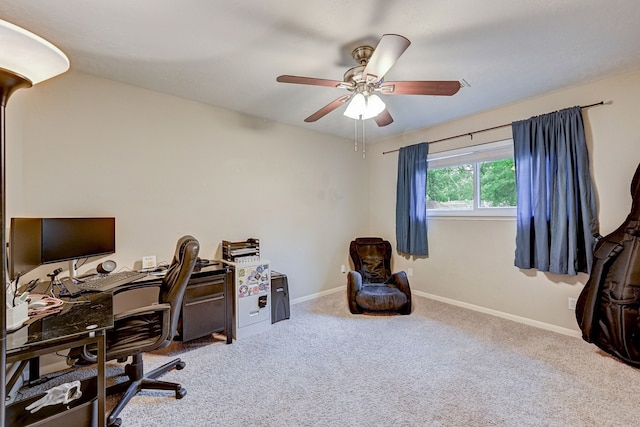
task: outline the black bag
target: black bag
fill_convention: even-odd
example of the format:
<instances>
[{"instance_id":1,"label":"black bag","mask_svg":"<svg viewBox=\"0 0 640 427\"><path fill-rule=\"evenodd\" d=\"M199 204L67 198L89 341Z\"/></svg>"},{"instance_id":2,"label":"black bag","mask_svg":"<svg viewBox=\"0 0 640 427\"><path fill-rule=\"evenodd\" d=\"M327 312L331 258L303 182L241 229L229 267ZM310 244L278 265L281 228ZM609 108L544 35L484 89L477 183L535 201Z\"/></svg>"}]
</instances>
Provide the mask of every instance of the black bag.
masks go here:
<instances>
[{"instance_id":1,"label":"black bag","mask_svg":"<svg viewBox=\"0 0 640 427\"><path fill-rule=\"evenodd\" d=\"M626 219L615 231L599 240L595 247L593 268L590 276L578 299L576 306L576 318L582 332L584 340L593 344L633 366L640 367L640 185L640 165L638 165L630 187L633 200L631 212Z\"/></svg>"}]
</instances>

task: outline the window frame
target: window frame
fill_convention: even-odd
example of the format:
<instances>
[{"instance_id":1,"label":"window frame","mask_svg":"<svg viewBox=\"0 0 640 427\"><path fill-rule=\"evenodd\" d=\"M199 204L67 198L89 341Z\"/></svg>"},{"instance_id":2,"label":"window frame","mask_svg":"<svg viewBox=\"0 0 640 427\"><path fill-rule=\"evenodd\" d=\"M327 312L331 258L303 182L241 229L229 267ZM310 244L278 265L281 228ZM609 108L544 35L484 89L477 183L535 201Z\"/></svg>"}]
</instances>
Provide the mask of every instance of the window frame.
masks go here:
<instances>
[{"instance_id":1,"label":"window frame","mask_svg":"<svg viewBox=\"0 0 640 427\"><path fill-rule=\"evenodd\" d=\"M461 148L442 151L427 155L428 171L434 169L465 164L473 164L473 179L474 193L473 208L469 209L426 209L428 217L516 217L516 207L484 208L479 206L480 196L480 163L487 161L498 160L510 157L513 158L513 138Z\"/></svg>"}]
</instances>

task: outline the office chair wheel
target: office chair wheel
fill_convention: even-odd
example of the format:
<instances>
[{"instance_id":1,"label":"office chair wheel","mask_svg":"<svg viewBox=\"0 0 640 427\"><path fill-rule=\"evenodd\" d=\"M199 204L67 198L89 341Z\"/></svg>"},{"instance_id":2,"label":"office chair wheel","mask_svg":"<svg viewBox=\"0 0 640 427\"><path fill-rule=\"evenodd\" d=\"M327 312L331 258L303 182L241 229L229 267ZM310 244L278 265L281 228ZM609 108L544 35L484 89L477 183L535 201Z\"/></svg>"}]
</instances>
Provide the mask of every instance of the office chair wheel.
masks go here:
<instances>
[{"instance_id":1,"label":"office chair wheel","mask_svg":"<svg viewBox=\"0 0 640 427\"><path fill-rule=\"evenodd\" d=\"M176 399L181 399L187 394L187 390L184 388L179 389L181 390L176 391Z\"/></svg>"},{"instance_id":2,"label":"office chair wheel","mask_svg":"<svg viewBox=\"0 0 640 427\"><path fill-rule=\"evenodd\" d=\"M114 422L110 424L108 424L108 427L121 427L122 423L122 422L121 418L116 418Z\"/></svg>"},{"instance_id":3,"label":"office chair wheel","mask_svg":"<svg viewBox=\"0 0 640 427\"><path fill-rule=\"evenodd\" d=\"M176 364L176 369L178 370L182 370L184 367L185 369L186 363L183 361L181 361Z\"/></svg>"}]
</instances>

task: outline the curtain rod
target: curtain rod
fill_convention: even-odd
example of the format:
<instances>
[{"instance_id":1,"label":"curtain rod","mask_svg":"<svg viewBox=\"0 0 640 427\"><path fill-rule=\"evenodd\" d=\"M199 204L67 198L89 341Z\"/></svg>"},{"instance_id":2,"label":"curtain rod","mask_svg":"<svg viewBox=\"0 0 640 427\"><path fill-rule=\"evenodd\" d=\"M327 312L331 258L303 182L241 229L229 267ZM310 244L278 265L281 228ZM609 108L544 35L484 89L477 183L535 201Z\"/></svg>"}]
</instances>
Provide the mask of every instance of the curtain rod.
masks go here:
<instances>
[{"instance_id":1,"label":"curtain rod","mask_svg":"<svg viewBox=\"0 0 640 427\"><path fill-rule=\"evenodd\" d=\"M472 132L465 133L457 135L436 140L428 142L431 144L444 141L461 137L468 136L473 140L473 134L475 134L497 129L513 125L510 122L509 124L505 124L483 129ZM600 102L583 106L580 106L581 109L588 108L601 105L604 105L604 101L600 101ZM382 153L383 155L389 153L398 152L400 149L393 149L395 150L386 151Z\"/></svg>"}]
</instances>

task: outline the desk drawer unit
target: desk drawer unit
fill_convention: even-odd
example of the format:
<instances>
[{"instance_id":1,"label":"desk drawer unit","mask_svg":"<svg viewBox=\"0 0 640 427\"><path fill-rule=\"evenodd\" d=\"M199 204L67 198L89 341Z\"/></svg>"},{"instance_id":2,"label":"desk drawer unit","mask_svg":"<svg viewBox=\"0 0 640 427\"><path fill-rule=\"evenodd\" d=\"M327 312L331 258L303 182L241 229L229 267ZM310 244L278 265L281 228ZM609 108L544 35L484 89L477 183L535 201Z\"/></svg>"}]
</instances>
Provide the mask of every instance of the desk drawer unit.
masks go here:
<instances>
[{"instance_id":1,"label":"desk drawer unit","mask_svg":"<svg viewBox=\"0 0 640 427\"><path fill-rule=\"evenodd\" d=\"M216 332L223 332L228 333L225 320L227 315L225 290L227 277L226 273L202 277L192 276L185 292L181 315L181 320L178 340L187 341L203 337Z\"/></svg>"}]
</instances>

